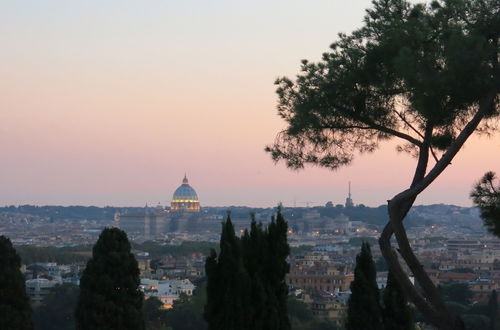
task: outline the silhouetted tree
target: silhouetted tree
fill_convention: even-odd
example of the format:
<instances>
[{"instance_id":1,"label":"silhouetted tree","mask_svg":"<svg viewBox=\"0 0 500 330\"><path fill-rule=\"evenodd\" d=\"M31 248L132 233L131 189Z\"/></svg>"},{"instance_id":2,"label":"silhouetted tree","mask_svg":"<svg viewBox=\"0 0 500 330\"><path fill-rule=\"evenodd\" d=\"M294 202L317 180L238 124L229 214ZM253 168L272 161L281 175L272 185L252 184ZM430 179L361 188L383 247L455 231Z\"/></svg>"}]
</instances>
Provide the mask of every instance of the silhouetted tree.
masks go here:
<instances>
[{"instance_id":1,"label":"silhouetted tree","mask_svg":"<svg viewBox=\"0 0 500 330\"><path fill-rule=\"evenodd\" d=\"M31 319L32 312L29 299L26 293L25 284L25 280L20 270L21 264L20 259L9 238L0 235L0 328L7 330L29 330L33 329L33 325Z\"/></svg>"},{"instance_id":2,"label":"silhouetted tree","mask_svg":"<svg viewBox=\"0 0 500 330\"><path fill-rule=\"evenodd\" d=\"M126 233L116 228L105 228L93 248L92 258L88 262L80 281L80 292L76 312L76 329L81 330L99 330L122 329L139 330L144 329L144 325L142 309L143 295L138 287L140 283L138 264L130 249L130 245Z\"/></svg>"},{"instance_id":3,"label":"silhouetted tree","mask_svg":"<svg viewBox=\"0 0 500 330\"><path fill-rule=\"evenodd\" d=\"M469 305L471 300L473 296L473 293L467 283L463 283L451 281L442 283L438 288L446 301L451 301L465 306Z\"/></svg>"},{"instance_id":4,"label":"silhouetted tree","mask_svg":"<svg viewBox=\"0 0 500 330\"><path fill-rule=\"evenodd\" d=\"M220 242L220 252L218 257L213 249L206 262L207 284L207 302L205 310L205 318L209 325L209 329L250 329L250 324L251 306L244 303L244 300L249 300L248 292L244 295L244 291L249 288L248 277L244 268L240 240L236 237L233 225L229 216L223 224ZM245 310L246 306L250 310Z\"/></svg>"},{"instance_id":5,"label":"silhouetted tree","mask_svg":"<svg viewBox=\"0 0 500 330\"><path fill-rule=\"evenodd\" d=\"M287 311L288 287L285 280L285 276L289 271L289 265L286 260L290 252L290 248L287 241L287 236L288 226L281 212L281 207L279 207L276 219L273 218L267 229L268 245L268 255L266 280L268 288L267 292L268 300L267 310L271 313L268 322L264 325L264 329L290 329L290 324Z\"/></svg>"},{"instance_id":6,"label":"silhouetted tree","mask_svg":"<svg viewBox=\"0 0 500 330\"><path fill-rule=\"evenodd\" d=\"M163 304L159 298L152 296L145 300L143 304L143 316L145 323L145 327L147 330L158 329L164 329L166 326L166 312L168 311L162 309Z\"/></svg>"},{"instance_id":7,"label":"silhouetted tree","mask_svg":"<svg viewBox=\"0 0 500 330\"><path fill-rule=\"evenodd\" d=\"M207 329L208 325L203 316L203 309L206 302L206 289L205 282L200 282L194 291L192 296L188 297L181 294L180 299L176 300L172 309L168 310L166 313L167 326L171 327L175 330L189 330L193 329L202 330Z\"/></svg>"},{"instance_id":8,"label":"silhouetted tree","mask_svg":"<svg viewBox=\"0 0 500 330\"><path fill-rule=\"evenodd\" d=\"M355 154L375 151L381 141L397 137L402 143L397 150L411 153L417 161L409 187L388 201L389 223L385 226L379 241L382 253L402 289L429 322L443 329L463 329L464 325L457 314L449 312L436 287L421 265L410 245L402 222L418 195L428 187L451 163L468 138L476 131L492 133L497 127L493 119L499 116L498 97L500 89L500 71L498 49L500 33L500 6L497 0L437 0L427 4L413 3L403 0L375 0L372 8L368 10L362 27L350 34L341 34L319 63L302 62L302 73L293 81L287 78L278 78L279 114L289 126L278 134L275 144L266 148L275 161L284 160L290 168L301 168L307 163L334 169L350 164ZM421 290L411 283L390 243L394 234L402 258L413 274Z\"/></svg>"},{"instance_id":9,"label":"silhouetted tree","mask_svg":"<svg viewBox=\"0 0 500 330\"><path fill-rule=\"evenodd\" d=\"M493 172L487 172L474 187L471 196L475 205L479 208L481 216L484 222L484 224L491 233L500 238L500 182L497 182L496 174Z\"/></svg>"},{"instance_id":10,"label":"silhouetted tree","mask_svg":"<svg viewBox=\"0 0 500 330\"><path fill-rule=\"evenodd\" d=\"M412 311L408 304L407 298L405 296L396 280L390 271L388 272L387 285L383 292L383 312L384 330L411 330L415 329L413 318Z\"/></svg>"},{"instance_id":11,"label":"silhouetted tree","mask_svg":"<svg viewBox=\"0 0 500 330\"><path fill-rule=\"evenodd\" d=\"M35 308L33 318L36 330L58 330L62 329L67 330L71 330L75 329L75 319L74 315L79 293L79 286L72 284L64 284L60 285L57 285L51 289L49 293L44 298L40 306Z\"/></svg>"},{"instance_id":12,"label":"silhouetted tree","mask_svg":"<svg viewBox=\"0 0 500 330\"><path fill-rule=\"evenodd\" d=\"M496 290L493 290L490 295L488 303L488 316L490 319L490 330L495 330L496 328L496 321L498 310L498 299Z\"/></svg>"},{"instance_id":13,"label":"silhouetted tree","mask_svg":"<svg viewBox=\"0 0 500 330\"><path fill-rule=\"evenodd\" d=\"M375 265L372 258L370 246L367 242L362 244L361 251L356 257L356 264L354 272L354 278L350 286L351 294L348 301L347 320L346 328L349 330L379 330L384 329L380 304L380 295L376 280L376 274Z\"/></svg>"},{"instance_id":14,"label":"silhouetted tree","mask_svg":"<svg viewBox=\"0 0 500 330\"><path fill-rule=\"evenodd\" d=\"M287 241L287 225L279 209L276 219L274 217L266 229L252 220L250 232L245 231L241 239L235 236L232 223L229 216L223 225L220 243L220 250L219 257L213 249L206 262L207 284L207 302L204 315L209 324L209 329L291 329L287 311L287 287L285 281L285 276L289 269L286 259L289 253L289 247Z\"/></svg>"}]
</instances>

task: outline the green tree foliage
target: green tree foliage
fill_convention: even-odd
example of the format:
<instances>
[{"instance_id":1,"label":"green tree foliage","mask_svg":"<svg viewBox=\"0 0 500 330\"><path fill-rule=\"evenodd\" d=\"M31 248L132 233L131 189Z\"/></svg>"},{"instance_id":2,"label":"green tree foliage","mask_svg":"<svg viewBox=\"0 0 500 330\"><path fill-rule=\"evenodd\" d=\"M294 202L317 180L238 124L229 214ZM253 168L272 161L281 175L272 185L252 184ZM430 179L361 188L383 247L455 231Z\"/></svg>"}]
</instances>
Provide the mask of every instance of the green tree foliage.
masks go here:
<instances>
[{"instance_id":1,"label":"green tree foliage","mask_svg":"<svg viewBox=\"0 0 500 330\"><path fill-rule=\"evenodd\" d=\"M467 330L469 330L488 329L489 325L489 319L487 316L478 314L465 314L462 316Z\"/></svg>"},{"instance_id":2,"label":"green tree foliage","mask_svg":"<svg viewBox=\"0 0 500 330\"><path fill-rule=\"evenodd\" d=\"M313 318L313 314L308 304L305 303L300 300L290 297L288 300L287 306L290 319L291 319L292 323L296 322L297 323L305 323L311 321ZM291 328L296 329L296 325Z\"/></svg>"},{"instance_id":3,"label":"green tree foliage","mask_svg":"<svg viewBox=\"0 0 500 330\"><path fill-rule=\"evenodd\" d=\"M138 265L136 259L130 251L130 245L126 233L116 228L105 228L93 248L92 258L88 262L80 281L80 292L76 312L76 329L81 330L102 330L121 329L139 330L144 329L144 325L142 313L143 294L138 288L140 282Z\"/></svg>"},{"instance_id":4,"label":"green tree foliage","mask_svg":"<svg viewBox=\"0 0 500 330\"><path fill-rule=\"evenodd\" d=\"M348 302L347 322L346 327L349 330L376 330L383 329L382 313L380 305L380 295L376 280L376 274L375 265L373 261L369 243L362 243L361 251L356 257L356 264L354 272L354 279L351 283L350 287L351 293Z\"/></svg>"},{"instance_id":5,"label":"green tree foliage","mask_svg":"<svg viewBox=\"0 0 500 330\"><path fill-rule=\"evenodd\" d=\"M408 187L388 201L389 220L379 240L383 255L405 293L430 322L444 329L463 329L463 323L454 313L449 313L437 289L421 266L408 241L403 221L418 195L434 182L449 165L473 132L493 133L497 126L495 120L500 113L498 105L500 86L499 46L500 28L500 3L496 0L437 0L424 4L400 0L374 0L372 8L367 10L363 26L350 34L342 34L318 63L302 61L302 71L295 80L281 78L277 80L278 112L288 126L278 134L274 144L266 148L275 161L283 160L291 168L303 168L306 163L336 169L351 163L357 153L374 152L382 142L395 137L401 142L397 150L415 155L416 164ZM421 290L417 289L407 278L400 261L405 262L416 278ZM401 253L401 260L393 251L390 240L394 234Z\"/></svg>"},{"instance_id":6,"label":"green tree foliage","mask_svg":"<svg viewBox=\"0 0 500 330\"><path fill-rule=\"evenodd\" d=\"M384 257L379 257L376 261L375 266L376 264L376 271L379 272L383 272L388 271L388 269L387 264L383 258Z\"/></svg>"},{"instance_id":7,"label":"green tree foliage","mask_svg":"<svg viewBox=\"0 0 500 330\"><path fill-rule=\"evenodd\" d=\"M69 247L62 247L60 248L52 246L45 247L23 246L17 246L16 249L24 263L28 265L37 262L55 262L59 264L70 264L80 262L86 262L90 258L92 246L88 245L79 245L81 246Z\"/></svg>"},{"instance_id":8,"label":"green tree foliage","mask_svg":"<svg viewBox=\"0 0 500 330\"><path fill-rule=\"evenodd\" d=\"M206 262L207 284L207 302L204 315L209 325L209 329L291 329L287 311L287 287L285 281L285 276L289 269L286 259L290 251L287 241L287 224L279 210L277 215L266 228L252 220L250 232L246 231L241 239L236 237L232 223L229 216L223 225L220 243L220 251L219 256L213 249Z\"/></svg>"},{"instance_id":9,"label":"green tree foliage","mask_svg":"<svg viewBox=\"0 0 500 330\"><path fill-rule=\"evenodd\" d=\"M398 284L391 271L389 270L386 287L383 292L383 312L384 330L411 330L415 329L413 318L412 311L408 304L407 298L405 297L399 284Z\"/></svg>"},{"instance_id":10,"label":"green tree foliage","mask_svg":"<svg viewBox=\"0 0 500 330\"><path fill-rule=\"evenodd\" d=\"M475 303L470 306L467 310L462 313L466 314L481 314L489 317L488 306L488 304L480 302L479 303Z\"/></svg>"},{"instance_id":11,"label":"green tree foliage","mask_svg":"<svg viewBox=\"0 0 500 330\"><path fill-rule=\"evenodd\" d=\"M451 282L446 282L440 285L439 289L445 300L457 303L465 306L469 305L472 298L473 294L469 287L467 283L462 283L450 281Z\"/></svg>"},{"instance_id":12,"label":"green tree foliage","mask_svg":"<svg viewBox=\"0 0 500 330\"><path fill-rule=\"evenodd\" d=\"M166 327L166 322L165 324L164 317L165 311L161 309L163 303L158 298L153 296L146 299L143 304L143 316L145 324L145 328L148 330L153 329L160 329Z\"/></svg>"},{"instance_id":13,"label":"green tree foliage","mask_svg":"<svg viewBox=\"0 0 500 330\"><path fill-rule=\"evenodd\" d=\"M127 212L132 213L144 212L144 208L140 207L130 207L120 208L105 206L107 207L85 206L47 206L25 205L18 206L14 206L0 207L0 212L6 212L22 214L28 214L51 219L55 221L71 219L85 220L90 219L101 221L113 221L115 213L119 212L123 213Z\"/></svg>"},{"instance_id":14,"label":"green tree foliage","mask_svg":"<svg viewBox=\"0 0 500 330\"><path fill-rule=\"evenodd\" d=\"M488 316L490 319L490 324L489 329L491 330L495 330L496 328L496 322L498 311L498 299L496 290L493 290L489 298L488 304L487 306Z\"/></svg>"},{"instance_id":15,"label":"green tree foliage","mask_svg":"<svg viewBox=\"0 0 500 330\"><path fill-rule=\"evenodd\" d=\"M480 209L480 214L488 230L496 236L500 238L500 182L498 182L495 172L487 172L474 187L471 193L471 196L475 205Z\"/></svg>"},{"instance_id":16,"label":"green tree foliage","mask_svg":"<svg viewBox=\"0 0 500 330\"><path fill-rule=\"evenodd\" d=\"M36 330L61 330L59 329L71 330L75 329L75 321L74 314L79 293L79 288L77 285L69 284L56 285L51 289L49 294L46 295L40 306L39 306L34 310L33 319Z\"/></svg>"},{"instance_id":17,"label":"green tree foliage","mask_svg":"<svg viewBox=\"0 0 500 330\"><path fill-rule=\"evenodd\" d=\"M250 288L249 277L243 264L243 259L240 240L236 237L233 225L229 217L223 224L220 242L220 252L217 258L216 253L213 249L206 262L206 272L208 281L207 286L207 303L205 311L205 317L209 325L209 329L246 329L250 326L253 313L250 303Z\"/></svg>"},{"instance_id":18,"label":"green tree foliage","mask_svg":"<svg viewBox=\"0 0 500 330\"><path fill-rule=\"evenodd\" d=\"M8 237L0 236L0 328L7 330L29 330L33 329L33 325L31 319L32 312L28 296L26 295L25 280L20 270L21 264L21 260Z\"/></svg>"},{"instance_id":19,"label":"green tree foliage","mask_svg":"<svg viewBox=\"0 0 500 330\"><path fill-rule=\"evenodd\" d=\"M207 242L187 241L183 242L179 245L160 244L160 243L152 241L147 241L141 244L132 242L132 248L143 251L148 252L151 258L160 258L165 255L180 256L186 255L192 253L201 253L208 254L210 250L217 247L217 244L212 242Z\"/></svg>"},{"instance_id":20,"label":"green tree foliage","mask_svg":"<svg viewBox=\"0 0 500 330\"><path fill-rule=\"evenodd\" d=\"M208 324L203 317L203 312L206 301L206 282L201 282L191 297L181 295L180 299L175 301L172 309L166 311L166 324L174 330L187 330L196 329L203 330L208 328Z\"/></svg>"}]
</instances>

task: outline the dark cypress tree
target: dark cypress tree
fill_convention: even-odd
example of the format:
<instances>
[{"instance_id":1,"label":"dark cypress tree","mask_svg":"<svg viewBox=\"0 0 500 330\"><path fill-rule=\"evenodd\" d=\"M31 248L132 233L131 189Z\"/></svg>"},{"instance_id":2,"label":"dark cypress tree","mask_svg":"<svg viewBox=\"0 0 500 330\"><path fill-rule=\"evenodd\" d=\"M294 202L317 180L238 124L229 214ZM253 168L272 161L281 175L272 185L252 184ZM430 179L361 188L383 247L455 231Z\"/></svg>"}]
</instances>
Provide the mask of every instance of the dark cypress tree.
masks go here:
<instances>
[{"instance_id":1,"label":"dark cypress tree","mask_svg":"<svg viewBox=\"0 0 500 330\"><path fill-rule=\"evenodd\" d=\"M19 256L13 247L11 242L6 236L0 236L0 328L6 330L30 330L34 328L31 319L32 313L29 300L26 294L25 284L25 280L20 270L21 262Z\"/></svg>"},{"instance_id":2,"label":"dark cypress tree","mask_svg":"<svg viewBox=\"0 0 500 330\"><path fill-rule=\"evenodd\" d=\"M383 292L383 301L384 305L383 312L384 330L413 330L415 329L412 312L408 304L408 302L399 284L391 272L389 270L386 287Z\"/></svg>"},{"instance_id":3,"label":"dark cypress tree","mask_svg":"<svg viewBox=\"0 0 500 330\"><path fill-rule=\"evenodd\" d=\"M495 330L496 328L496 321L498 309L498 301L497 294L496 290L493 290L489 298L488 305L488 316L490 319L490 330Z\"/></svg>"},{"instance_id":4,"label":"dark cypress tree","mask_svg":"<svg viewBox=\"0 0 500 330\"><path fill-rule=\"evenodd\" d=\"M61 285L57 285L51 289L49 293L44 298L41 304L34 310L33 317L34 325L37 330L58 330L62 329L67 330L75 330L75 319L74 317L76 305L79 293L79 286L72 284L66 283Z\"/></svg>"},{"instance_id":5,"label":"dark cypress tree","mask_svg":"<svg viewBox=\"0 0 500 330\"><path fill-rule=\"evenodd\" d=\"M272 313L269 319L268 326L264 329L290 329L291 327L288 316L287 309L288 288L284 278L289 271L289 265L286 260L290 252L289 246L287 242L287 233L288 227L281 212L280 206L276 219L273 218L268 227L268 252L269 258L267 264L267 272L266 277L268 281L269 289L269 296L274 299L268 299L268 310Z\"/></svg>"},{"instance_id":6,"label":"dark cypress tree","mask_svg":"<svg viewBox=\"0 0 500 330\"><path fill-rule=\"evenodd\" d=\"M220 310L222 302L221 296L219 290L223 287L223 283L219 275L219 268L217 262L217 254L215 250L211 248L210 255L206 259L205 266L205 270L207 278L207 286L206 290L207 294L207 300L206 304L204 308L204 317L209 325L209 329L215 329L217 325L221 323L220 316Z\"/></svg>"},{"instance_id":7,"label":"dark cypress tree","mask_svg":"<svg viewBox=\"0 0 500 330\"><path fill-rule=\"evenodd\" d=\"M222 230L220 244L220 252L218 258L216 252L212 250L210 255L207 259L205 267L207 275L207 303L205 309L205 318L209 325L209 329L250 329L251 324L250 311L244 309L251 304L244 301L250 301L249 280L244 266L240 240L236 237L233 225L229 215L227 219L222 225Z\"/></svg>"},{"instance_id":8,"label":"dark cypress tree","mask_svg":"<svg viewBox=\"0 0 500 330\"><path fill-rule=\"evenodd\" d=\"M383 329L383 325L380 304L380 294L377 286L375 265L372 258L370 246L367 242L363 242L361 250L361 253L357 255L353 281L350 286L351 295L348 301L347 323L345 327L349 330L379 330Z\"/></svg>"},{"instance_id":9,"label":"dark cypress tree","mask_svg":"<svg viewBox=\"0 0 500 330\"><path fill-rule=\"evenodd\" d=\"M288 330L290 326L287 313L287 287L285 281L285 276L288 271L288 266L286 259L289 253L289 248L286 237L287 231L287 224L279 211L277 220L273 219L268 228L264 229L262 224L257 224L253 218L250 232L245 231L241 239L236 237L233 226L229 217L223 224L220 245L220 253L218 257L214 250L206 260L207 286L207 302L204 315L209 325L209 329L227 330L232 329L250 329L254 330L265 329Z\"/></svg>"},{"instance_id":10,"label":"dark cypress tree","mask_svg":"<svg viewBox=\"0 0 500 330\"><path fill-rule=\"evenodd\" d=\"M76 312L76 329L81 330L122 330L144 330L144 324L142 311L143 295L138 288L140 282L138 264L130 250L131 248L126 233L116 228L105 228L93 248L93 256L88 262L80 281L80 292Z\"/></svg>"},{"instance_id":11,"label":"dark cypress tree","mask_svg":"<svg viewBox=\"0 0 500 330\"><path fill-rule=\"evenodd\" d=\"M252 219L250 233L246 230L242 238L242 242L245 266L250 277L251 287L251 305L249 311L251 313L253 329L263 329L266 323L268 311L266 305L268 294L268 287L265 282L265 276L266 252L268 249L266 238L266 234L261 223L257 224L252 214Z\"/></svg>"}]
</instances>

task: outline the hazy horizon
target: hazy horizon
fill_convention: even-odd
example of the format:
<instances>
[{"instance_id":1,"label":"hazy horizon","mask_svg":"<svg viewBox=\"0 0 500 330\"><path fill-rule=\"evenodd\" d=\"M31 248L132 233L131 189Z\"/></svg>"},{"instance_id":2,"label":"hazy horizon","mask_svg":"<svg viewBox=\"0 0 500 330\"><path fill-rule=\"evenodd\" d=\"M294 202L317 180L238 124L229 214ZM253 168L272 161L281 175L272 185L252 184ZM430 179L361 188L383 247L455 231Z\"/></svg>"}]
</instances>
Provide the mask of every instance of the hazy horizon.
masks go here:
<instances>
[{"instance_id":1,"label":"hazy horizon","mask_svg":"<svg viewBox=\"0 0 500 330\"><path fill-rule=\"evenodd\" d=\"M271 143L284 124L277 114L274 80L280 76L294 77L300 70L300 59L319 60L340 32L349 32L361 25L365 9L371 6L371 0L344 2L320 0L305 1L196 1L174 2L152 0L147 2L121 1L29 1L0 3L0 40L2 44L0 75L0 143L2 147L2 170L0 174L0 205L141 205L160 202L167 205L186 172L203 206L243 205L269 207L281 202L285 205L324 205L327 201L344 204L348 181L352 182L353 203L377 207L408 186L413 172L414 158L395 152L395 142L389 142L373 154L358 156L352 165L334 172L318 168L307 168L299 173L289 170L282 164L274 165L264 146ZM437 204L472 205L468 196L473 184L488 170L497 170L500 163L500 140L498 136L493 139L474 137L457 156L450 167L417 199L416 204Z\"/></svg>"}]
</instances>

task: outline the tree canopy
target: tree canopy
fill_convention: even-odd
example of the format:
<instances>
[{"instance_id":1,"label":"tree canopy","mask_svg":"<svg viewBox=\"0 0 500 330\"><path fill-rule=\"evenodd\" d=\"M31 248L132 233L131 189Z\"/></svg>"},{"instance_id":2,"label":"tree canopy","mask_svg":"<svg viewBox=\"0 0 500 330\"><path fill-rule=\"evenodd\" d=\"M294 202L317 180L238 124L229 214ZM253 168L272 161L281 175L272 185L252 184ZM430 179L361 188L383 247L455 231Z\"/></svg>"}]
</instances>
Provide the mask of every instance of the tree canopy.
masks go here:
<instances>
[{"instance_id":1,"label":"tree canopy","mask_svg":"<svg viewBox=\"0 0 500 330\"><path fill-rule=\"evenodd\" d=\"M265 148L275 161L284 160L289 167L297 169L309 164L335 169L350 164L357 153L374 152L381 142L393 138L400 140L399 151L407 152L416 158L416 166L408 187L388 201L389 222L382 233L379 241L382 253L395 277L405 293L430 322L443 329L463 329L464 325L458 316L448 310L437 289L421 265L410 246L402 222L419 194L424 190L446 169L467 140L474 132L493 133L497 127L494 120L499 116L500 71L499 67L500 5L499 0L440 0L425 4L416 4L403 0L374 0L372 9L367 9L363 27L349 34L340 34L338 39L316 64L303 59L301 73L293 80L285 77L277 79L278 113L287 123L287 127L278 134L274 143ZM395 234L401 257L414 275L422 290L418 290L409 280L390 242Z\"/></svg>"},{"instance_id":2,"label":"tree canopy","mask_svg":"<svg viewBox=\"0 0 500 330\"><path fill-rule=\"evenodd\" d=\"M20 258L9 239L4 236L0 236L0 328L8 330L29 330L33 329L33 325L31 319L32 310L31 310L29 297L26 295L25 280L20 270L21 264Z\"/></svg>"},{"instance_id":3,"label":"tree canopy","mask_svg":"<svg viewBox=\"0 0 500 330\"><path fill-rule=\"evenodd\" d=\"M412 310L409 305L408 302L396 280L390 271L388 272L387 285L383 292L383 310L384 330L414 330L415 328Z\"/></svg>"},{"instance_id":4,"label":"tree canopy","mask_svg":"<svg viewBox=\"0 0 500 330\"><path fill-rule=\"evenodd\" d=\"M98 240L94 246L92 257L88 262L80 281L80 291L76 311L76 326L77 330L98 329L122 329L139 330L144 329L142 309L143 295L139 288L140 281L137 261L130 251L130 245L126 233L116 228L105 228L100 235Z\"/></svg>"},{"instance_id":5,"label":"tree canopy","mask_svg":"<svg viewBox=\"0 0 500 330\"><path fill-rule=\"evenodd\" d=\"M354 272L354 279L350 285L351 294L348 301L347 322L346 329L351 330L359 330L363 329L370 330L380 330L384 329L383 325L382 310L380 306L380 293L377 285L375 264L372 258L370 245L364 241L361 248L361 252L356 257L356 264Z\"/></svg>"},{"instance_id":6,"label":"tree canopy","mask_svg":"<svg viewBox=\"0 0 500 330\"><path fill-rule=\"evenodd\" d=\"M475 205L480 209L480 215L484 222L484 224L491 233L500 238L500 184L494 172L487 172L474 187L471 196Z\"/></svg>"},{"instance_id":7,"label":"tree canopy","mask_svg":"<svg viewBox=\"0 0 500 330\"><path fill-rule=\"evenodd\" d=\"M49 293L44 298L41 304L34 310L33 317L36 330L61 330L59 329L71 330L75 330L75 320L74 315L79 292L79 288L77 285L65 283L51 288Z\"/></svg>"},{"instance_id":8,"label":"tree canopy","mask_svg":"<svg viewBox=\"0 0 500 330\"><path fill-rule=\"evenodd\" d=\"M286 259L290 251L287 241L287 225L279 208L277 218L273 218L266 228L252 220L250 233L246 229L241 239L235 235L234 228L229 216L222 226L219 255L213 250L207 259L205 267L207 275L207 301L204 315L210 329L275 329L284 330L291 329L287 311L287 300L288 288L285 281L285 275L290 270Z\"/></svg>"}]
</instances>

